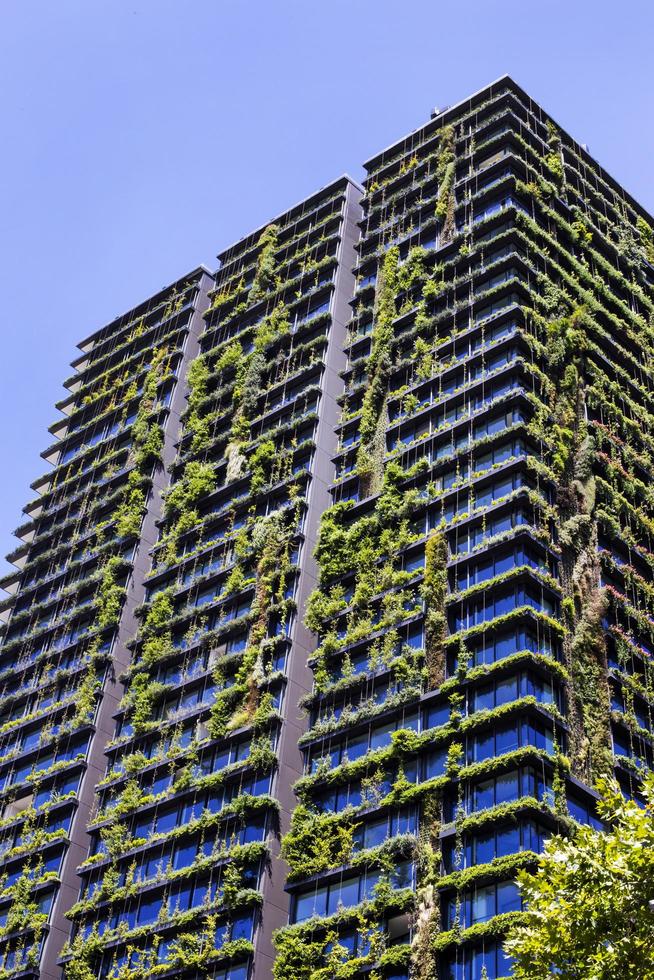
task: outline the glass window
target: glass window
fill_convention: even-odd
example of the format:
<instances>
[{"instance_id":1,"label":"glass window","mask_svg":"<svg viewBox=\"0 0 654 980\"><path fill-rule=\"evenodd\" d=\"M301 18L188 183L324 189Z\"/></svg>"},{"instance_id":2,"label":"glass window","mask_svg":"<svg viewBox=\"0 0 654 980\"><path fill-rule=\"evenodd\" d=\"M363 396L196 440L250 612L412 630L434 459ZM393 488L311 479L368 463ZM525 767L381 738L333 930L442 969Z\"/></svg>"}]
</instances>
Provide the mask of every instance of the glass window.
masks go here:
<instances>
[{"instance_id":1,"label":"glass window","mask_svg":"<svg viewBox=\"0 0 654 980\"><path fill-rule=\"evenodd\" d=\"M253 918L252 913L238 917L233 920L231 928L231 940L233 941L238 939L251 940L253 931Z\"/></svg>"},{"instance_id":2,"label":"glass window","mask_svg":"<svg viewBox=\"0 0 654 980\"><path fill-rule=\"evenodd\" d=\"M474 923L489 920L495 913L495 884L481 888L479 888L473 898L472 907L472 922Z\"/></svg>"},{"instance_id":3,"label":"glass window","mask_svg":"<svg viewBox=\"0 0 654 980\"><path fill-rule=\"evenodd\" d=\"M146 838L150 836L152 824L152 816L147 816L140 819L134 824L133 835L136 838Z\"/></svg>"},{"instance_id":4,"label":"glass window","mask_svg":"<svg viewBox=\"0 0 654 980\"><path fill-rule=\"evenodd\" d=\"M421 553L414 554L405 559L405 571L414 571L424 567L424 552L419 552Z\"/></svg>"},{"instance_id":5,"label":"glass window","mask_svg":"<svg viewBox=\"0 0 654 980\"><path fill-rule=\"evenodd\" d=\"M439 705L432 705L425 710L423 728L427 729L441 726L448 723L450 715L450 708L448 704L443 704Z\"/></svg>"},{"instance_id":6,"label":"glass window","mask_svg":"<svg viewBox=\"0 0 654 980\"><path fill-rule=\"evenodd\" d=\"M496 692L496 705L500 705L517 699L518 695L518 680L516 676L497 681Z\"/></svg>"},{"instance_id":7,"label":"glass window","mask_svg":"<svg viewBox=\"0 0 654 980\"><path fill-rule=\"evenodd\" d=\"M494 780L491 779L477 784L474 789L474 808L478 810L488 808L494 806Z\"/></svg>"},{"instance_id":8,"label":"glass window","mask_svg":"<svg viewBox=\"0 0 654 980\"><path fill-rule=\"evenodd\" d=\"M520 839L520 828L516 826L504 829L497 832L496 855L498 857L504 856L519 852L521 850Z\"/></svg>"},{"instance_id":9,"label":"glass window","mask_svg":"<svg viewBox=\"0 0 654 980\"><path fill-rule=\"evenodd\" d=\"M494 685L488 684L476 691L474 695L474 711L478 711L494 707L495 695Z\"/></svg>"},{"instance_id":10,"label":"glass window","mask_svg":"<svg viewBox=\"0 0 654 980\"><path fill-rule=\"evenodd\" d=\"M328 906L328 914L332 914L336 912L340 906L349 907L357 904L359 900L359 879L355 878L341 882L339 885L331 885Z\"/></svg>"},{"instance_id":11,"label":"glass window","mask_svg":"<svg viewBox=\"0 0 654 980\"><path fill-rule=\"evenodd\" d=\"M391 882L394 888L400 889L413 887L413 866L412 862L406 861L399 864L391 877Z\"/></svg>"},{"instance_id":12,"label":"glass window","mask_svg":"<svg viewBox=\"0 0 654 980\"><path fill-rule=\"evenodd\" d=\"M492 757L495 753L495 740L494 733L491 731L485 734L477 736L474 742L474 758L477 762Z\"/></svg>"},{"instance_id":13,"label":"glass window","mask_svg":"<svg viewBox=\"0 0 654 980\"><path fill-rule=\"evenodd\" d=\"M180 822L182 825L188 823L192 820L197 819L202 811L203 807L200 801L195 799L186 802L183 808Z\"/></svg>"},{"instance_id":14,"label":"glass window","mask_svg":"<svg viewBox=\"0 0 654 980\"><path fill-rule=\"evenodd\" d=\"M447 749L441 749L432 752L423 758L423 779L427 780L444 774L447 755Z\"/></svg>"},{"instance_id":15,"label":"glass window","mask_svg":"<svg viewBox=\"0 0 654 980\"><path fill-rule=\"evenodd\" d=\"M364 833L364 847L367 848L377 847L383 844L388 835L388 821L385 819L371 824L366 827Z\"/></svg>"},{"instance_id":16,"label":"glass window","mask_svg":"<svg viewBox=\"0 0 654 980\"><path fill-rule=\"evenodd\" d=\"M395 728L395 723L388 723L383 725L373 728L370 740L370 748L375 749L389 744L391 739L391 733ZM349 749L348 752L348 757L353 758L349 754ZM402 728L409 726L401 725Z\"/></svg>"},{"instance_id":17,"label":"glass window","mask_svg":"<svg viewBox=\"0 0 654 980\"><path fill-rule=\"evenodd\" d=\"M155 898L148 901L143 901L138 908L138 916L137 921L139 925L151 924L156 921L159 913L161 902L160 898Z\"/></svg>"},{"instance_id":18,"label":"glass window","mask_svg":"<svg viewBox=\"0 0 654 980\"><path fill-rule=\"evenodd\" d=\"M497 885L497 914L507 913L513 911L519 911L521 907L520 897L517 884L512 881L501 883Z\"/></svg>"},{"instance_id":19,"label":"glass window","mask_svg":"<svg viewBox=\"0 0 654 980\"><path fill-rule=\"evenodd\" d=\"M495 836L493 832L479 837L475 843L475 863L480 864L488 863L494 859L495 855Z\"/></svg>"},{"instance_id":20,"label":"glass window","mask_svg":"<svg viewBox=\"0 0 654 980\"><path fill-rule=\"evenodd\" d=\"M194 842L179 846L176 850L173 862L174 869L178 869L188 867L194 863L197 851L197 844L194 840Z\"/></svg>"},{"instance_id":21,"label":"glass window","mask_svg":"<svg viewBox=\"0 0 654 980\"><path fill-rule=\"evenodd\" d=\"M512 800L517 799L519 795L518 780L518 772L514 771L497 777L496 782L496 803L498 804Z\"/></svg>"},{"instance_id":22,"label":"glass window","mask_svg":"<svg viewBox=\"0 0 654 980\"><path fill-rule=\"evenodd\" d=\"M158 814L156 829L157 833L165 833L173 829L177 826L177 810L173 809L163 813Z\"/></svg>"},{"instance_id":23,"label":"glass window","mask_svg":"<svg viewBox=\"0 0 654 980\"><path fill-rule=\"evenodd\" d=\"M519 747L518 725L514 724L498 730L496 734L496 754L499 755L513 751Z\"/></svg>"}]
</instances>

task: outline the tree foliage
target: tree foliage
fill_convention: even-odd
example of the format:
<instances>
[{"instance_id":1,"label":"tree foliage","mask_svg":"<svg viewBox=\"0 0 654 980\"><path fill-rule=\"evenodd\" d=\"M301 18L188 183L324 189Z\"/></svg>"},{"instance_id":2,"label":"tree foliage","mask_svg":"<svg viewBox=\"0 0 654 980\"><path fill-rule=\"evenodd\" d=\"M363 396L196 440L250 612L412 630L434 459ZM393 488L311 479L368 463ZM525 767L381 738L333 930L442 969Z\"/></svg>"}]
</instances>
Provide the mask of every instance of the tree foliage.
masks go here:
<instances>
[{"instance_id":1,"label":"tree foliage","mask_svg":"<svg viewBox=\"0 0 654 980\"><path fill-rule=\"evenodd\" d=\"M564 980L652 980L654 976L654 912L648 904L654 900L654 776L649 776L644 787L645 807L624 799L615 783L600 780L601 797L600 814L609 826L606 833L585 826L579 827L571 838L553 837L547 844L541 865L535 874L523 872L518 877L527 906L524 921L514 928L506 943L506 949L514 959L514 974L517 980L539 980L554 976Z\"/></svg>"}]
</instances>

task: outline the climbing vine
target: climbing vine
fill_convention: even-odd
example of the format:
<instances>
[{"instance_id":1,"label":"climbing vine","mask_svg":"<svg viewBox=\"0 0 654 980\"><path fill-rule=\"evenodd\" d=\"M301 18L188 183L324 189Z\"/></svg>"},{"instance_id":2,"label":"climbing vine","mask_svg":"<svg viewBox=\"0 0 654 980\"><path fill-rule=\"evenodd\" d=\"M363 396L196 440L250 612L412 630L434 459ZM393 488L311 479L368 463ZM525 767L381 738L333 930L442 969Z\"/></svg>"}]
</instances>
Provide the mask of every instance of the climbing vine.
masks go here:
<instances>
[{"instance_id":1,"label":"climbing vine","mask_svg":"<svg viewBox=\"0 0 654 980\"><path fill-rule=\"evenodd\" d=\"M364 396L359 429L361 441L357 456L357 467L364 495L377 489L382 478L385 449L385 429L386 425L385 408L388 377L391 365L390 354L390 344L393 336L392 324L396 314L396 296L398 288L398 250L394 247L386 251L378 276L378 284L370 354L367 365L368 379Z\"/></svg>"}]
</instances>

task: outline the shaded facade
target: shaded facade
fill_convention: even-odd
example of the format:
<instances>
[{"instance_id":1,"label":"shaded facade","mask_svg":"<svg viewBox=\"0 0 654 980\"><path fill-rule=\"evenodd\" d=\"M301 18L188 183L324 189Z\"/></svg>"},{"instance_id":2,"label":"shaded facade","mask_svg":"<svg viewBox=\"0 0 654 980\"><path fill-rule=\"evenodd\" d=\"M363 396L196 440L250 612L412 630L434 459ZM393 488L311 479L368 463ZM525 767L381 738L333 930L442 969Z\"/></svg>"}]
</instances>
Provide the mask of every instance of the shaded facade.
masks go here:
<instances>
[{"instance_id":1,"label":"shaded facade","mask_svg":"<svg viewBox=\"0 0 654 980\"><path fill-rule=\"evenodd\" d=\"M9 621L0 650L0 705L2 813L0 825L2 856L0 914L3 970L61 977L57 960L71 928L65 915L79 894L76 868L88 855L87 825L92 811L95 785L106 773L105 747L116 731L113 716L122 693L120 674L130 660L127 645L135 629L134 609L142 600L161 492L167 481L166 469L184 400L179 378L185 374L187 358L194 356L211 277L200 268L85 340L66 386L71 393L57 406L65 417L50 428L56 441L42 454L53 468L33 485L39 496L24 509L28 519L16 532L22 543L9 558L18 568L2 582L13 597L8 601Z\"/></svg>"},{"instance_id":2,"label":"shaded facade","mask_svg":"<svg viewBox=\"0 0 654 980\"><path fill-rule=\"evenodd\" d=\"M595 825L596 777L615 773L626 795L636 794L641 772L652 765L652 470L654 239L651 218L508 77L428 121L366 164L364 188L342 177L221 253L216 274L199 269L86 340L46 457L54 466L27 509L3 610L7 625L0 651L0 963L6 971L82 980L157 976L227 980L320 980L373 975L395 980L489 980L510 975L501 937L521 913L515 871L534 865L546 837L579 821Z\"/></svg>"}]
</instances>

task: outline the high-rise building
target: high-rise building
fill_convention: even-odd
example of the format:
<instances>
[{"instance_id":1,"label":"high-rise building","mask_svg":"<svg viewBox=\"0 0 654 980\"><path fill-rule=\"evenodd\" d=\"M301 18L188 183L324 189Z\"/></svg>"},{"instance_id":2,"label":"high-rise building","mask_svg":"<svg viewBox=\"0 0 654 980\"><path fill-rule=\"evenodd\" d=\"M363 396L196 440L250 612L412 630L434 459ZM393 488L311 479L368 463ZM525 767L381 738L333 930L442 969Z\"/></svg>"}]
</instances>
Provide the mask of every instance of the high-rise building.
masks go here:
<instances>
[{"instance_id":1,"label":"high-rise building","mask_svg":"<svg viewBox=\"0 0 654 980\"><path fill-rule=\"evenodd\" d=\"M0 649L0 845L2 856L0 875L0 962L5 973L60 977L59 955L71 929L65 914L80 894L76 869L88 856L87 826L92 812L96 784L106 777L105 748L115 735L114 713L122 696L120 675L129 664L128 643L136 629L134 610L142 603L161 490L165 485L184 399L183 377L195 353L212 276L200 268L88 337L80 346L73 376L64 383L70 394L57 405L64 417L50 428L55 441L42 455L53 468L32 486L38 495L24 510L28 520L15 531L22 543L8 558L17 568L1 584L11 597L4 605L9 619Z\"/></svg>"},{"instance_id":2,"label":"high-rise building","mask_svg":"<svg viewBox=\"0 0 654 980\"><path fill-rule=\"evenodd\" d=\"M642 769L653 767L654 505L649 488L654 467L654 220L512 80L505 77L458 105L434 113L427 123L367 162L364 188L344 176L220 254L215 276L199 269L86 341L47 457L55 466L27 511L5 605L6 631L0 651L1 835L0 963L6 971L82 980L149 977L300 980L378 976L391 980L491 980L511 974L501 939L522 908L515 873L534 864L547 836L579 822L597 825L595 779L614 773L627 796L637 794Z\"/></svg>"},{"instance_id":3,"label":"high-rise building","mask_svg":"<svg viewBox=\"0 0 654 980\"><path fill-rule=\"evenodd\" d=\"M292 785L302 775L300 698L311 689L311 675L307 663L315 644L298 614L315 586L314 550L319 517L328 505L344 352L362 189L343 177L223 252L204 322L199 354L188 371L189 396L162 516L135 640L114 736L107 749L108 766L98 786L97 809L89 825L90 854L80 869L83 892L70 913L78 931L72 955L85 958L103 973L126 969L189 971L200 953L214 977L271 977L273 960L272 931L288 922L284 867L277 857L279 835L287 831L294 802Z\"/></svg>"},{"instance_id":4,"label":"high-rise building","mask_svg":"<svg viewBox=\"0 0 654 980\"><path fill-rule=\"evenodd\" d=\"M319 634L307 729L301 739L307 767L296 787L300 802L284 847L290 867L291 926L278 937L278 979L329 963L335 977L346 959L396 978L478 980L510 974L500 937L521 908L514 873L532 864L546 837L572 820L595 823L595 777L615 771L626 794L634 793L642 767L651 765L652 537L651 456L654 251L651 218L511 80L505 78L459 105L435 114L428 123L369 161L335 480L319 538L320 585L308 608L308 623Z\"/></svg>"}]
</instances>

